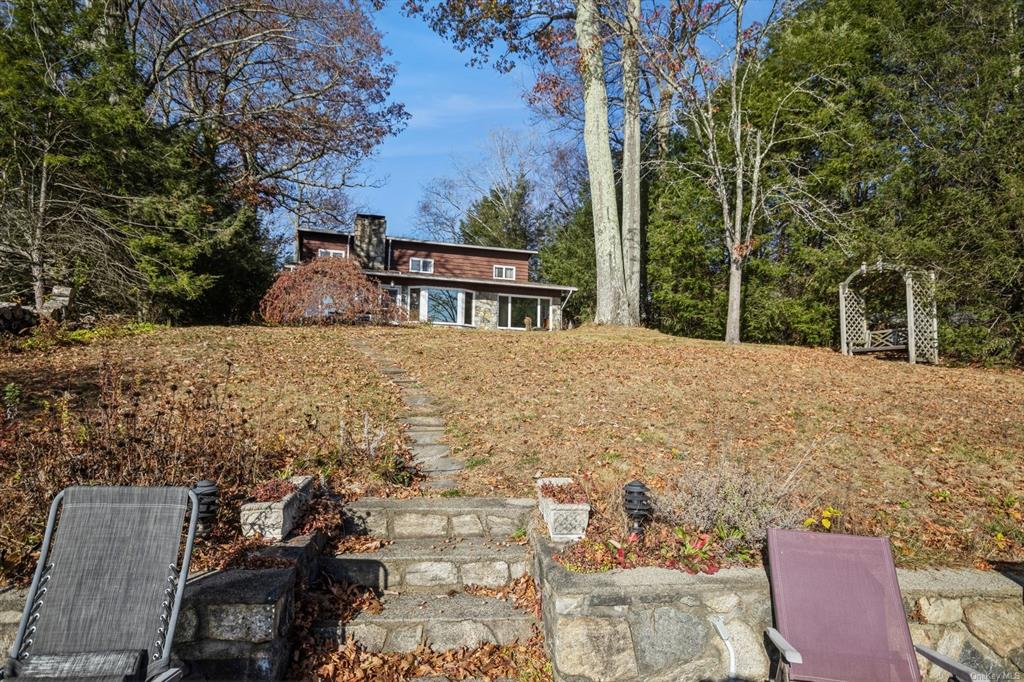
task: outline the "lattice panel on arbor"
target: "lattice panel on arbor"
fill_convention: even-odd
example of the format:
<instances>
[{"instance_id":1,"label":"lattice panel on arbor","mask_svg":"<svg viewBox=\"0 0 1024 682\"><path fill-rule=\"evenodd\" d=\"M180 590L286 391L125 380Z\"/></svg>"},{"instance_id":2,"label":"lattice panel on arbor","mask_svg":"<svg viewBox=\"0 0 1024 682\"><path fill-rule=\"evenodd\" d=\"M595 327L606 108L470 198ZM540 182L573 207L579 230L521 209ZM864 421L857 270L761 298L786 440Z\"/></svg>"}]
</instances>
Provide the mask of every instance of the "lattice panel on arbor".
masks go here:
<instances>
[{"instance_id":1,"label":"lattice panel on arbor","mask_svg":"<svg viewBox=\"0 0 1024 682\"><path fill-rule=\"evenodd\" d=\"M914 323L914 343L916 360L932 363L938 363L938 344L937 331L934 275L930 273L913 273L910 277L912 299L911 304Z\"/></svg>"},{"instance_id":2,"label":"lattice panel on arbor","mask_svg":"<svg viewBox=\"0 0 1024 682\"><path fill-rule=\"evenodd\" d=\"M868 331L864 299L854 291L847 287L844 291L846 323L846 332L848 347L868 345Z\"/></svg>"}]
</instances>

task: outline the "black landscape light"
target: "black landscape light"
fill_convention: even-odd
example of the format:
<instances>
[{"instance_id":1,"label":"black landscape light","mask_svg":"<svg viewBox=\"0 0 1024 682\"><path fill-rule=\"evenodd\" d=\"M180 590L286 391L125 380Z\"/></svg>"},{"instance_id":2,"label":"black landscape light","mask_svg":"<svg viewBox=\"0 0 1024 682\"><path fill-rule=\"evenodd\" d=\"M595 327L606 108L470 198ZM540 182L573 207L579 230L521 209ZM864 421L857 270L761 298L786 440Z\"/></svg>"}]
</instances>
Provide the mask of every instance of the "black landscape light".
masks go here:
<instances>
[{"instance_id":1,"label":"black landscape light","mask_svg":"<svg viewBox=\"0 0 1024 682\"><path fill-rule=\"evenodd\" d=\"M630 520L630 533L642 534L644 523L652 516L653 508L649 495L649 490L641 481L635 480L624 486L623 495L624 509Z\"/></svg>"},{"instance_id":2,"label":"black landscape light","mask_svg":"<svg viewBox=\"0 0 1024 682\"><path fill-rule=\"evenodd\" d=\"M201 480L194 485L192 490L196 495L198 499L198 517L199 525L198 532L203 535L208 533L217 514L219 504L218 497L218 488L215 482L210 480Z\"/></svg>"}]
</instances>

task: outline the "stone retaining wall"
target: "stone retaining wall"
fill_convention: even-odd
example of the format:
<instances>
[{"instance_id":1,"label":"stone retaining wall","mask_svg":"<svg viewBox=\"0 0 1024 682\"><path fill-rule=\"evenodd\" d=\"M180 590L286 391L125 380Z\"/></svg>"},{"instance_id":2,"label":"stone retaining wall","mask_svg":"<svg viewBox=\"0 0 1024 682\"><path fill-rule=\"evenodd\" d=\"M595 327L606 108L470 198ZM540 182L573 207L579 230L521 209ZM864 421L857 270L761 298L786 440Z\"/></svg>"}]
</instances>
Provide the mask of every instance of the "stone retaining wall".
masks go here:
<instances>
[{"instance_id":1,"label":"stone retaining wall","mask_svg":"<svg viewBox=\"0 0 1024 682\"><path fill-rule=\"evenodd\" d=\"M771 604L767 578L763 569L725 569L714 575L691 576L681 571L645 568L594 574L571 573L551 559L557 547L535 530L530 537L534 549L535 577L541 585L546 643L557 680L565 682L670 681L726 678L728 655L709 618L719 615L730 629L737 656L737 676L742 679L766 679L769 673L769 662L762 633L771 623ZM1002 680L1024 680L1024 606L1021 585L997 573L968 570L899 571L898 576L914 640ZM948 676L919 659L926 680L946 680Z\"/></svg>"}]
</instances>

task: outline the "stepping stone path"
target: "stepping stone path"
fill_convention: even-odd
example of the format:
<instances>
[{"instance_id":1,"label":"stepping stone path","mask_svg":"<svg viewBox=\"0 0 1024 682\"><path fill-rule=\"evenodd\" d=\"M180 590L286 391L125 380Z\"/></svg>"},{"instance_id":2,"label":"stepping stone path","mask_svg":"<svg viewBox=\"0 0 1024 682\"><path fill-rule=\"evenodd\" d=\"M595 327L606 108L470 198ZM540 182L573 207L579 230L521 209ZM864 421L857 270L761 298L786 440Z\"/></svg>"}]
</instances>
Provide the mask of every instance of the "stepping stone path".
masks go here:
<instances>
[{"instance_id":1,"label":"stepping stone path","mask_svg":"<svg viewBox=\"0 0 1024 682\"><path fill-rule=\"evenodd\" d=\"M364 340L353 340L352 345L377 365L380 371L399 387L405 407L402 420L408 427L407 433L414 462L427 477L426 487L430 489L453 489L457 486L453 477L466 466L462 461L453 457L450 446L441 442L445 428L442 412L428 392L402 368L395 365Z\"/></svg>"},{"instance_id":2,"label":"stepping stone path","mask_svg":"<svg viewBox=\"0 0 1024 682\"><path fill-rule=\"evenodd\" d=\"M382 611L375 614L361 612L348 622L327 619L314 625L316 637L341 641L351 638L371 652L409 652L423 644L438 652L490 643L505 645L531 638L536 622L534 616L501 599L478 596L465 592L467 586L499 588L533 571L528 547L520 542L536 505L535 500L492 498L419 498L405 499L363 498L347 506L346 530L385 538L388 542L375 552L347 553L321 558L321 570L334 579L373 588L381 595ZM456 473L465 467L443 441L445 425L441 409L417 381L364 340L351 343L399 387L405 406L401 420L406 426L414 461L426 476L428 489L454 489ZM446 682L444 677L423 677L413 682Z\"/></svg>"},{"instance_id":3,"label":"stepping stone path","mask_svg":"<svg viewBox=\"0 0 1024 682\"><path fill-rule=\"evenodd\" d=\"M490 643L505 645L531 637L536 621L533 615L504 600L470 594L464 590L473 584L497 589L532 571L528 546L516 542L529 522L536 501L529 499L476 498L418 498L406 499L365 498L351 503L346 510L346 526L350 532L371 534L390 541L375 552L342 554L321 558L321 570L335 580L371 587L381 594L381 613L360 613L348 622L325 620L314 625L316 637L341 641L350 637L371 652L409 652L423 644L439 652Z\"/></svg>"}]
</instances>

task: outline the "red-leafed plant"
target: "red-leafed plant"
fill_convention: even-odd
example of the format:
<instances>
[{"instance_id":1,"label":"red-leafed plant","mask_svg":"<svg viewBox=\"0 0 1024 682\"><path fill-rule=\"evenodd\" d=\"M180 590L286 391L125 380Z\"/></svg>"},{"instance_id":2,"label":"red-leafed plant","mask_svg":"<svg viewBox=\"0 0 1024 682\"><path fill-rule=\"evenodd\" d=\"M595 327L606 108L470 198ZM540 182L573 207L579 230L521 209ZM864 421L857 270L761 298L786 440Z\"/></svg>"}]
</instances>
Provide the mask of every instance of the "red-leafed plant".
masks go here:
<instances>
[{"instance_id":1,"label":"red-leafed plant","mask_svg":"<svg viewBox=\"0 0 1024 682\"><path fill-rule=\"evenodd\" d=\"M253 501L258 503L271 502L277 502L294 492L297 488L295 484L288 480L278 478L274 478L260 483L253 490L252 495Z\"/></svg>"},{"instance_id":2,"label":"red-leafed plant","mask_svg":"<svg viewBox=\"0 0 1024 682\"><path fill-rule=\"evenodd\" d=\"M260 313L268 323L286 325L312 325L370 323L378 324L395 322L404 319L404 311L383 291L366 277L353 260L341 258L317 258L292 270L282 272L260 302Z\"/></svg>"}]
</instances>

